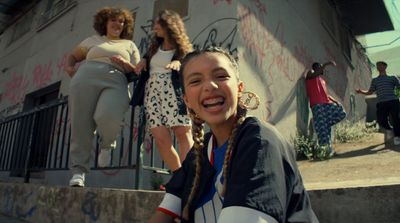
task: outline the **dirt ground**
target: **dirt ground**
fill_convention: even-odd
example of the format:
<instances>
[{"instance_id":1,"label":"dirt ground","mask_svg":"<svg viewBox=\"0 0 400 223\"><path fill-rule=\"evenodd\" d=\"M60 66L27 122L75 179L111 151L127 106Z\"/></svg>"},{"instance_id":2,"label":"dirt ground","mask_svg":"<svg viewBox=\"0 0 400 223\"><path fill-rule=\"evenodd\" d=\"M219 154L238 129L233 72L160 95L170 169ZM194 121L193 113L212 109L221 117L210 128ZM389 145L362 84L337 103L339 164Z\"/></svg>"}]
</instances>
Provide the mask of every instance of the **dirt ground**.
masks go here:
<instances>
[{"instance_id":1,"label":"dirt ground","mask_svg":"<svg viewBox=\"0 0 400 223\"><path fill-rule=\"evenodd\" d=\"M303 160L297 162L306 188L309 189L338 188L345 187L355 187L373 185L400 184L400 146L394 146L392 141L385 144L382 133L374 133L366 139L356 142L340 144L334 144L333 146L337 152L336 156L329 160L323 161L313 161Z\"/></svg>"}]
</instances>

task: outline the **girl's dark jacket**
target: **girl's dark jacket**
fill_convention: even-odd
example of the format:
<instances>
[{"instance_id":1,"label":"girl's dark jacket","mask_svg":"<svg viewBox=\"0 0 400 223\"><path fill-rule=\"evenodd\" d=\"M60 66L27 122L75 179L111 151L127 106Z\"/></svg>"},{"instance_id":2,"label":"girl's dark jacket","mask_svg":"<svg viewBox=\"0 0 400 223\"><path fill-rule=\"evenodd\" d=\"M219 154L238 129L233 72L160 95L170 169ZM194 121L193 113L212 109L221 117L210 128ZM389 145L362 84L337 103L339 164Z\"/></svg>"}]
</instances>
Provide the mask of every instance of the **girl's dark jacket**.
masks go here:
<instances>
[{"instance_id":1,"label":"girl's dark jacket","mask_svg":"<svg viewBox=\"0 0 400 223\"><path fill-rule=\"evenodd\" d=\"M146 59L146 67L147 69L142 71L139 78L138 82L133 86L135 86L130 104L134 107L137 106L143 106L145 93L145 89L146 83L150 76L150 63L151 57L150 59L147 55L143 58ZM187 109L185 104L183 100L183 93L181 85L179 76L179 72L175 70L171 70L171 79L173 87L175 91L176 98L178 106L178 111L180 115L186 115L187 113ZM172 59L172 61L177 59L176 55L174 55Z\"/></svg>"},{"instance_id":2,"label":"girl's dark jacket","mask_svg":"<svg viewBox=\"0 0 400 223\"><path fill-rule=\"evenodd\" d=\"M317 223L318 221L312 209L308 195L305 189L299 172L296 163L293 148L272 125L262 122L256 118L252 117L248 117L238 129L236 137L236 144L233 149L231 158L228 169L227 185L223 203L223 208L231 206L241 206L257 210L275 218L279 222L288 222L293 223L308 222ZM195 156L193 148L187 156L181 168L174 172L173 176L166 186L166 192L175 195L181 199L181 208L185 207L192 185L195 174ZM204 194L204 189L211 186L212 181L215 171L208 158L207 149L203 149L203 155L201 177L201 182L198 190L190 207L190 220L181 222L193 222L195 205ZM211 134L208 133L205 138L205 146L207 144Z\"/></svg>"}]
</instances>

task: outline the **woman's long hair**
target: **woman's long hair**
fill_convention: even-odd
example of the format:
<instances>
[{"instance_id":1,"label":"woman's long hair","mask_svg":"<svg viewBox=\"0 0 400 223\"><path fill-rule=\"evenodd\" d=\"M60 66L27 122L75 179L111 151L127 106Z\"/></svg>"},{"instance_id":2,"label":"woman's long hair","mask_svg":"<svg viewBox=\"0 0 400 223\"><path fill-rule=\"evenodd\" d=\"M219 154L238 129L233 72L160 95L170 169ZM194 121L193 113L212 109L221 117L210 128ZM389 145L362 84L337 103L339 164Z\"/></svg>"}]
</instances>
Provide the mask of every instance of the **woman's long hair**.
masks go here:
<instances>
[{"instance_id":1,"label":"woman's long hair","mask_svg":"<svg viewBox=\"0 0 400 223\"><path fill-rule=\"evenodd\" d=\"M191 44L187 35L185 27L183 21L178 13L174 11L170 10L162 10L158 15L159 22L161 26L166 29L167 33L169 39L173 41L176 46L176 51L175 55L178 60L182 59L185 55L193 50L192 44ZM162 43L163 39L158 37L154 35L151 42L147 55L150 58L155 54Z\"/></svg>"}]
</instances>

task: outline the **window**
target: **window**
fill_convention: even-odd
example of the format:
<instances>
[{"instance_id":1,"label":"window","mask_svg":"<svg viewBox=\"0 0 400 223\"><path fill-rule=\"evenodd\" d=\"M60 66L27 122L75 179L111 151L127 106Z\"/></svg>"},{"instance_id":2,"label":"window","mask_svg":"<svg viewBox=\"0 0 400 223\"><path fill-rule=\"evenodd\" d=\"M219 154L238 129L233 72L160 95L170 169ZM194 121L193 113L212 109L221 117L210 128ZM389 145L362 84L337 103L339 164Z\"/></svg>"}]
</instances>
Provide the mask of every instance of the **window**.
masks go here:
<instances>
[{"instance_id":1,"label":"window","mask_svg":"<svg viewBox=\"0 0 400 223\"><path fill-rule=\"evenodd\" d=\"M76 0L48 0L46 10L41 16L39 20L38 25L37 31L39 31L68 11L72 8L77 5L77 4Z\"/></svg>"},{"instance_id":2,"label":"window","mask_svg":"<svg viewBox=\"0 0 400 223\"><path fill-rule=\"evenodd\" d=\"M350 62L351 60L351 44L349 35L349 31L344 27L341 27L340 31L341 43L341 48L344 55Z\"/></svg>"},{"instance_id":3,"label":"window","mask_svg":"<svg viewBox=\"0 0 400 223\"><path fill-rule=\"evenodd\" d=\"M338 27L338 18L335 10L328 0L324 0L320 1L320 16L323 27L324 27L336 43L338 43L339 38Z\"/></svg>"},{"instance_id":4,"label":"window","mask_svg":"<svg viewBox=\"0 0 400 223\"><path fill-rule=\"evenodd\" d=\"M188 15L188 0L156 0L154 4L153 15L155 17L157 16L159 12L165 9L169 9L175 11L183 18L187 17Z\"/></svg>"},{"instance_id":5,"label":"window","mask_svg":"<svg viewBox=\"0 0 400 223\"><path fill-rule=\"evenodd\" d=\"M23 36L31 30L32 20L33 15L32 11L30 11L22 17L21 18L20 20L15 23L13 27L12 34L9 40L9 44L17 40Z\"/></svg>"}]
</instances>

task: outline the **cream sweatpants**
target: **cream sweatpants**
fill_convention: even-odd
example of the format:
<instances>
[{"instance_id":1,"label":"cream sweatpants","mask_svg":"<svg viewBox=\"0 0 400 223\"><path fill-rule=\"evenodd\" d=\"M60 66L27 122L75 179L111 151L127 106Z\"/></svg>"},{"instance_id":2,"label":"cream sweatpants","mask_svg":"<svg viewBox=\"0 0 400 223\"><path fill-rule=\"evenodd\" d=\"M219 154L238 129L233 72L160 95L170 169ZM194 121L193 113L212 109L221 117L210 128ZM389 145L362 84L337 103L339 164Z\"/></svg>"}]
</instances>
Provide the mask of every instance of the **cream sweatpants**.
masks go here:
<instances>
[{"instance_id":1,"label":"cream sweatpants","mask_svg":"<svg viewBox=\"0 0 400 223\"><path fill-rule=\"evenodd\" d=\"M96 130L100 137L100 149L110 148L121 129L123 117L129 106L129 97L126 76L111 65L98 62L85 62L79 68L77 72L71 80L69 90L69 106L71 118L70 168L73 174L78 173L87 173L90 168L90 162L93 149L93 143L94 131Z\"/></svg>"}]
</instances>

